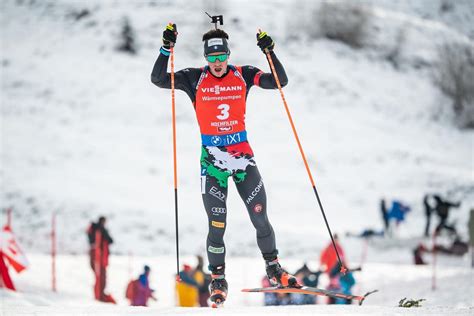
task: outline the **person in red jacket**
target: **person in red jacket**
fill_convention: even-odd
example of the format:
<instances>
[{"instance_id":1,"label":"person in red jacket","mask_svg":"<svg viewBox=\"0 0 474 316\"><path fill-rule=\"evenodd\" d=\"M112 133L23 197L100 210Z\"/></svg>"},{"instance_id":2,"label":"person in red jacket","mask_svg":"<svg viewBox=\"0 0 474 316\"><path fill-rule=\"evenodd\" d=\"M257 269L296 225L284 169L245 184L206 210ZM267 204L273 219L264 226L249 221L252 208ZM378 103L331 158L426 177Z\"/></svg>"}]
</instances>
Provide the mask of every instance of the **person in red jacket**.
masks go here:
<instances>
[{"instance_id":1,"label":"person in red jacket","mask_svg":"<svg viewBox=\"0 0 474 316\"><path fill-rule=\"evenodd\" d=\"M106 280L106 272L108 264L109 254L109 245L113 243L113 239L111 238L107 229L105 228L106 218L101 216L97 223L91 223L87 231L90 248L90 264L95 276L94 296L96 300L111 303L115 303L115 301L111 295L105 294Z\"/></svg>"},{"instance_id":2,"label":"person in red jacket","mask_svg":"<svg viewBox=\"0 0 474 316\"><path fill-rule=\"evenodd\" d=\"M329 284L327 289L333 291L338 291L341 289L339 279L339 274L332 273L337 269L338 271L340 268L336 252L331 241L323 250L320 256L320 263L322 271L328 274L329 280ZM338 235L334 234L333 238L338 252L341 260L344 267L347 267L345 260L344 252L339 242ZM332 298L328 298L328 304L334 304L336 300Z\"/></svg>"},{"instance_id":3,"label":"person in red jacket","mask_svg":"<svg viewBox=\"0 0 474 316\"><path fill-rule=\"evenodd\" d=\"M328 273L338 264L338 260L337 255L334 249L332 242L331 242L327 245L328 246L322 250L320 257L320 263L324 272ZM346 266L344 252L339 242L338 235L334 234L333 238L338 252L340 256L340 258L343 264L343 266Z\"/></svg>"},{"instance_id":4,"label":"person in red jacket","mask_svg":"<svg viewBox=\"0 0 474 316\"><path fill-rule=\"evenodd\" d=\"M228 34L224 31L216 28L205 33L202 39L204 43L204 56L208 65L201 68L187 68L176 72L174 77L176 89L184 91L190 98L194 107L201 134L201 193L209 224L209 232L207 238L207 252L211 274L211 302L223 302L227 297L227 282L225 278L225 256L226 250L223 238L226 226L228 185L228 179L232 178L245 205L256 232L258 245L266 264L267 276L274 285L299 287L296 278L283 269L279 263L274 231L268 219L265 188L255 160L253 151L247 139L247 132L245 124L246 102L250 88L256 86L265 89L274 89L278 88L272 73L265 73L254 66L234 66L229 63L230 52ZM176 25L169 24L163 33L163 44L151 75L152 82L160 88L171 88L171 75L167 70L170 48L175 45L177 37ZM269 53L282 86L286 85L288 81L284 68L274 53L274 41L264 31L257 34L257 44L264 53Z\"/></svg>"}]
</instances>

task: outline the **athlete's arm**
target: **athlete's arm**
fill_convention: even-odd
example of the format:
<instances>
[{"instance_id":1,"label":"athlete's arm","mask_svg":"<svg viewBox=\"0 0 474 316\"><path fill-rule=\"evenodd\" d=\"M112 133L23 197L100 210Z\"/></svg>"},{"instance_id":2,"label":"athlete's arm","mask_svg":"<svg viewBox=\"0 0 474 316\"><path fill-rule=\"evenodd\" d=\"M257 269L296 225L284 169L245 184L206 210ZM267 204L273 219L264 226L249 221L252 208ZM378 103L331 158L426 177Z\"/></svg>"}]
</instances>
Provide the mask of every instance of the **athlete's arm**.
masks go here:
<instances>
[{"instance_id":1,"label":"athlete's arm","mask_svg":"<svg viewBox=\"0 0 474 316\"><path fill-rule=\"evenodd\" d=\"M242 74L247 84L248 89L254 85L258 86L264 89L275 89L278 87L275 81L274 77L272 73L265 73L259 69L251 66L242 66ZM273 51L269 52L282 87L286 86L288 82L288 78L282 64L280 62Z\"/></svg>"},{"instance_id":2,"label":"athlete's arm","mask_svg":"<svg viewBox=\"0 0 474 316\"><path fill-rule=\"evenodd\" d=\"M198 68L188 68L175 72L175 88L186 92L193 102L195 101L195 93L196 85L202 70ZM161 51L154 65L151 75L151 79L152 83L161 88L171 89L171 74L167 72L168 63L169 57Z\"/></svg>"}]
</instances>

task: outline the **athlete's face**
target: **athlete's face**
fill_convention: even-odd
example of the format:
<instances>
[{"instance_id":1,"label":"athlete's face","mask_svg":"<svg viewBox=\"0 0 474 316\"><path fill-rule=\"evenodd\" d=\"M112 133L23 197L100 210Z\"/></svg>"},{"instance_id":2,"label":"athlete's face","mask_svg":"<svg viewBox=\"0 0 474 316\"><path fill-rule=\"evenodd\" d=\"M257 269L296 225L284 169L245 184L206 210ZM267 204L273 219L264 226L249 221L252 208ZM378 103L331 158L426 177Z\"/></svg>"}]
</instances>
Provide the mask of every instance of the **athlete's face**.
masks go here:
<instances>
[{"instance_id":1,"label":"athlete's face","mask_svg":"<svg viewBox=\"0 0 474 316\"><path fill-rule=\"evenodd\" d=\"M221 53L217 52L216 53L212 53L208 55L207 59L209 68L212 74L217 77L221 77L226 73L229 57L230 56L225 53ZM226 56L224 61L220 61L225 58L222 56ZM217 57L218 55L219 57L218 59Z\"/></svg>"}]
</instances>

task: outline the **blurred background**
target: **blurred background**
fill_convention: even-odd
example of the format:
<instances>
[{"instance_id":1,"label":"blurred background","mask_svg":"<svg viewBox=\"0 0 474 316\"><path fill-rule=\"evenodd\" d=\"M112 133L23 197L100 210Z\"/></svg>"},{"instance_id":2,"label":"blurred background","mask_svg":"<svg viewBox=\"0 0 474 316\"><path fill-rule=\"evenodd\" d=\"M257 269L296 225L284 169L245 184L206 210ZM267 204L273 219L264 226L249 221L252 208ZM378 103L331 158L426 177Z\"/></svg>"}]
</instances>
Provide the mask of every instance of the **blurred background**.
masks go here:
<instances>
[{"instance_id":1,"label":"blurred background","mask_svg":"<svg viewBox=\"0 0 474 316\"><path fill-rule=\"evenodd\" d=\"M6 0L1 2L1 87L0 208L12 210L12 229L24 252L41 261L50 252L51 216L56 213L58 254L65 256L85 256L88 251L86 228L101 215L107 217L107 227L114 241L110 252L116 256L165 256L171 275L175 250L173 171L170 91L155 87L149 77L161 45L162 32L169 21L177 24L179 33L175 51L175 69L204 66L201 35L213 27L205 13L225 16L223 28L230 36L230 64L253 65L269 73L268 62L255 43L259 27L276 41L275 51L289 76L289 83L284 90L332 229L342 239L348 260L411 265L413 261L413 250L421 244L431 247L431 234L439 223L435 196L455 204L446 223L455 228L439 238L448 246L456 238L469 242L468 213L474 206L473 162L474 94L474 2L467 0L270 1L216 1L152 0L126 1ZM306 262L317 270L321 251L327 246L329 238L277 90L252 89L247 100L247 131L267 190L269 217L274 227L281 258L288 258L295 269ZM204 255L208 221L200 197L200 138L193 108L186 94L177 91L178 171L180 230L180 252L192 265L196 254ZM254 230L233 184L229 189L226 243L228 258L259 258ZM388 215L396 202L409 208L402 220L382 216L382 199ZM469 253L455 258L439 259L447 266L471 266ZM367 230L386 233L382 238L362 239L357 237ZM427 218L432 218L429 233L425 235ZM455 280L466 278L461 269ZM140 269L146 258L134 262ZM433 212L428 215L424 197ZM25 276L19 283L29 287ZM470 304L466 295L461 304ZM472 284L464 295L472 294Z\"/></svg>"}]
</instances>

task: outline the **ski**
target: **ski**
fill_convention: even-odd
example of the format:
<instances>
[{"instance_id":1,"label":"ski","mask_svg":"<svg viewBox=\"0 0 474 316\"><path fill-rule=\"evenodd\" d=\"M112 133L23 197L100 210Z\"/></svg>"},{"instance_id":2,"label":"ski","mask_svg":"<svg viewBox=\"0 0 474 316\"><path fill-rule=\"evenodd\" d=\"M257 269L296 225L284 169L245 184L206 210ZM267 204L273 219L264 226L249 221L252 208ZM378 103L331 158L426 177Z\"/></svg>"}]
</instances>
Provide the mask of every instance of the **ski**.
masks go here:
<instances>
[{"instance_id":1,"label":"ski","mask_svg":"<svg viewBox=\"0 0 474 316\"><path fill-rule=\"evenodd\" d=\"M367 296L379 290L374 290L366 293L365 295L361 296L345 294L331 291L317 288L313 287L303 286L300 288L276 287L257 288L247 289L242 289L242 292L247 292L270 293L293 293L304 294L325 296L359 301L359 305L361 305Z\"/></svg>"}]
</instances>

